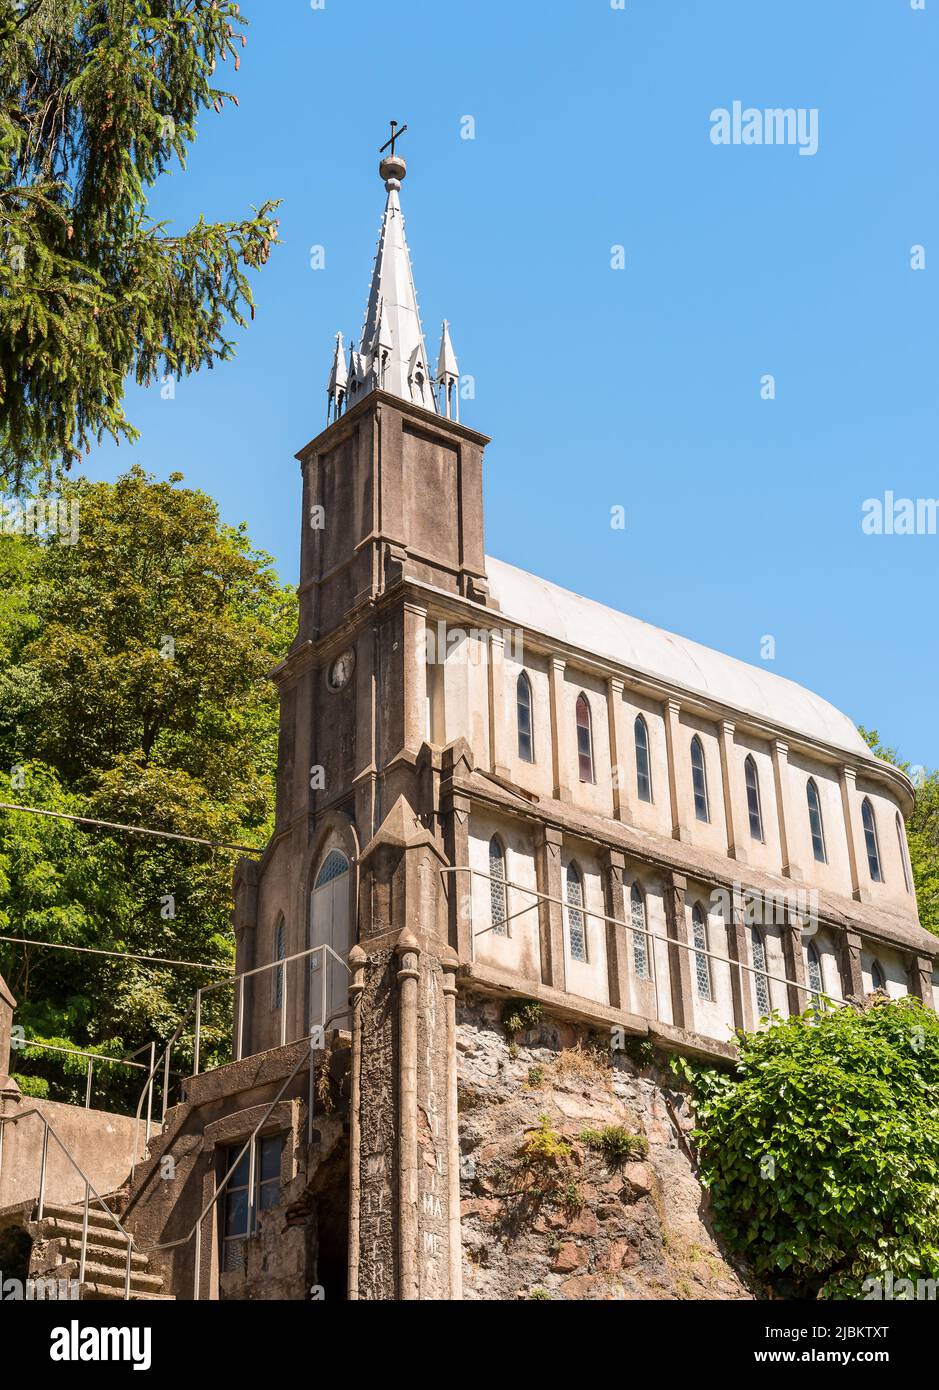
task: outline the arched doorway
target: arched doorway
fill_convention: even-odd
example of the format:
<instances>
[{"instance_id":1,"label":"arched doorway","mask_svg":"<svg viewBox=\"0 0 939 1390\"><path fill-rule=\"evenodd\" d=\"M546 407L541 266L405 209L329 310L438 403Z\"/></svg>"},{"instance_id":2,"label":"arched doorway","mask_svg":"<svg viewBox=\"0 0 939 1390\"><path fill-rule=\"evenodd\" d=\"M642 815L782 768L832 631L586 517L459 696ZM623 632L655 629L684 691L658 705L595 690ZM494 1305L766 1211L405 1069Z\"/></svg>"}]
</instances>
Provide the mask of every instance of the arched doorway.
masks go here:
<instances>
[{"instance_id":1,"label":"arched doorway","mask_svg":"<svg viewBox=\"0 0 939 1390\"><path fill-rule=\"evenodd\" d=\"M327 1022L342 1010L346 1003L348 991L348 973L344 963L353 944L349 884L349 862L343 853L334 849L328 853L317 874L311 896L309 947L327 945L340 957L339 962L326 952L310 956L310 990L309 1029Z\"/></svg>"}]
</instances>

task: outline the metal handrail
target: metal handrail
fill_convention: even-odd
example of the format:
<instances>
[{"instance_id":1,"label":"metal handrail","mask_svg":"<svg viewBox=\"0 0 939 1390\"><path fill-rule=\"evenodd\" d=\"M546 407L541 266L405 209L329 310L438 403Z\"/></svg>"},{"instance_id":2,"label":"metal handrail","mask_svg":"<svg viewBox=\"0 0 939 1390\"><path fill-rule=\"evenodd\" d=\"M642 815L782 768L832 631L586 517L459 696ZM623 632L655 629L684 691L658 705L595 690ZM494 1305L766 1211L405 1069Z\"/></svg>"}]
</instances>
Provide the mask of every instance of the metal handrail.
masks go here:
<instances>
[{"instance_id":1,"label":"metal handrail","mask_svg":"<svg viewBox=\"0 0 939 1390\"><path fill-rule=\"evenodd\" d=\"M57 1133L53 1125L40 1110L35 1108L12 1115L0 1115L0 1135L7 1124L16 1124L33 1116L38 1117L43 1126L43 1139L40 1163L39 1189L35 1220L42 1221L44 1216L46 1177L50 1134L85 1184L78 1280L79 1286L83 1285L86 1267L89 1209L91 1195L111 1220L119 1233L127 1239L127 1254L125 1267L124 1300L129 1301L134 1238L99 1194L90 1179Z\"/></svg>"},{"instance_id":2,"label":"metal handrail","mask_svg":"<svg viewBox=\"0 0 939 1390\"><path fill-rule=\"evenodd\" d=\"M203 1223L226 1189L245 1153L249 1152L248 1197L248 1218L247 1231L250 1236L254 1212L254 1195L256 1171L256 1140L289 1086L304 1065L308 1063L311 1076L308 1105L308 1128L311 1129L315 1094L313 1083L313 1062L314 1044L334 1021L350 1011L352 1005L347 1005L327 1016L306 1038L294 1040L310 1042L309 1051L301 1056L247 1138L188 1233L172 1241L137 1247L139 1252L147 1254L173 1249L186 1245L195 1235L194 1260L194 1301L200 1301L201 1269L201 1235ZM326 945L326 950L345 965L332 949ZM323 947L311 948L318 951Z\"/></svg>"},{"instance_id":3,"label":"metal handrail","mask_svg":"<svg viewBox=\"0 0 939 1390\"><path fill-rule=\"evenodd\" d=\"M86 1079L85 1109L91 1109L90 1104L94 1062L100 1062L121 1065L137 1069L146 1070L146 1064L134 1061L130 1058L117 1058L76 1048L68 1048L46 1043L39 1040L16 1036L11 1039L11 1050L21 1052L29 1048L37 1048L66 1055L78 1056L87 1058Z\"/></svg>"},{"instance_id":4,"label":"metal handrail","mask_svg":"<svg viewBox=\"0 0 939 1390\"><path fill-rule=\"evenodd\" d=\"M166 1119L172 1049L178 1041L188 1019L195 1015L192 1077L200 1074L202 1022L202 1001L205 996L219 989L233 986L237 987L237 1011L235 1061L242 1060L244 1013L244 981L254 976L276 970L282 971L281 1030L280 1046L286 1045L287 1015L287 966L294 961L319 954L330 957L350 973L348 965L327 943L321 944L254 968L197 990L186 1011L160 1055L155 1057L155 1044L151 1044L151 1067L137 1103L131 1165L131 1174L138 1162L140 1128L144 1098L150 1096L147 1123L147 1142L149 1144L154 1076L162 1065L164 1071L161 1124ZM320 1027L327 1026L321 1020Z\"/></svg>"},{"instance_id":5,"label":"metal handrail","mask_svg":"<svg viewBox=\"0 0 939 1390\"><path fill-rule=\"evenodd\" d=\"M634 928L629 920L614 917L587 907L585 903L578 903L575 908L583 914L653 940L676 946L696 955L702 955L726 964L739 972L745 970L752 974L792 987L814 999L822 999L840 1006L847 1006L848 1001L821 988L817 989L805 982L796 981L750 965L744 961L728 957L704 947L653 931L647 925L643 928ZM539 900L555 903L563 909L572 906L565 899L491 875L467 865L441 867L438 871L441 875L464 872L497 882L505 888L529 894ZM660 1019L658 988L653 950L649 952L656 998L656 1018ZM537 909L537 902L512 914L512 918Z\"/></svg>"}]
</instances>

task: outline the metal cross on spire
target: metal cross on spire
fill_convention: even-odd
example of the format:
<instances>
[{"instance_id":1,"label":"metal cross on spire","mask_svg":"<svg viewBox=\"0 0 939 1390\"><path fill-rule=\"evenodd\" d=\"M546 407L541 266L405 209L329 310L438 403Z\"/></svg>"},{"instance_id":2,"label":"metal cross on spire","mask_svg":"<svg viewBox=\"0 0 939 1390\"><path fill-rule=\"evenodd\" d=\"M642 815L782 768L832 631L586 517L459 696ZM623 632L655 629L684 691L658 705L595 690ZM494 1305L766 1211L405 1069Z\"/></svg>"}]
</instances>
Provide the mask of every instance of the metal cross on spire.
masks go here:
<instances>
[{"instance_id":1,"label":"metal cross on spire","mask_svg":"<svg viewBox=\"0 0 939 1390\"><path fill-rule=\"evenodd\" d=\"M390 120L391 134L391 138L381 147L379 152L382 153L390 149L390 157L394 159L395 151L395 142L399 139L408 128L406 124L398 128L398 123L394 120Z\"/></svg>"}]
</instances>

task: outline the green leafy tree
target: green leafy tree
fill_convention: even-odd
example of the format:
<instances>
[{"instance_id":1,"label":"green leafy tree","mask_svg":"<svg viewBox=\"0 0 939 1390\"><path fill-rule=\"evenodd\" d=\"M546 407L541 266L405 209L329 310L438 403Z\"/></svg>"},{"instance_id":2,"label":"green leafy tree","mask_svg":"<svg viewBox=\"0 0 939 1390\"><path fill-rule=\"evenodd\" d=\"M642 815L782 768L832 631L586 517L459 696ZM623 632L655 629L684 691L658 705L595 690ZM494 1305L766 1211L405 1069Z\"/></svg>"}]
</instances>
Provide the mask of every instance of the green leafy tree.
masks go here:
<instances>
[{"instance_id":1,"label":"green leafy tree","mask_svg":"<svg viewBox=\"0 0 939 1390\"><path fill-rule=\"evenodd\" d=\"M254 312L247 272L265 262L277 233L275 202L267 201L246 220L198 224L178 235L147 215L149 192L174 158L184 165L200 112L238 99L213 83L219 62L240 66L244 20L233 0L0 0L0 476L18 491L36 475L46 484L104 435L138 437L121 406L126 376L148 385L162 374L183 375L232 355L226 324L245 325L244 311Z\"/></svg>"},{"instance_id":2,"label":"green leafy tree","mask_svg":"<svg viewBox=\"0 0 939 1390\"><path fill-rule=\"evenodd\" d=\"M701 1176L710 1190L716 1228L730 1247L745 1259L768 1296L804 1298L858 1298L869 1292L868 1279L939 1279L939 1016L911 997L890 1002L878 999L863 1011L850 1007L778 1021L762 1032L741 1036L739 1060L733 1073L684 1067L693 1077Z\"/></svg>"},{"instance_id":3,"label":"green leafy tree","mask_svg":"<svg viewBox=\"0 0 939 1390\"><path fill-rule=\"evenodd\" d=\"M882 745L878 732L861 727L860 731L875 755L892 763L914 777L916 804L906 830L913 876L921 922L924 928L939 936L939 770L927 772L902 759L896 749Z\"/></svg>"},{"instance_id":4,"label":"green leafy tree","mask_svg":"<svg viewBox=\"0 0 939 1390\"><path fill-rule=\"evenodd\" d=\"M68 481L63 499L79 503L80 534L75 546L24 535L0 536L0 800L237 844L262 845L271 832L278 721L276 694L267 674L286 652L295 629L295 592L279 583L268 556L251 548L245 529L222 526L210 497L179 486L180 474L157 483L136 467L114 484ZM0 966L19 1002L17 1018L30 1037L123 1053L170 1034L196 988L229 972L233 953L230 913L231 873L238 853L79 827L66 821L9 811L0 813L0 933L73 946L95 947L219 966L214 974L34 947L0 946ZM223 1045L232 1000L221 990L207 1016L206 1046ZM62 1064L27 1052L30 1070L65 1086ZM99 1070L105 1099L122 1095L118 1073Z\"/></svg>"}]
</instances>

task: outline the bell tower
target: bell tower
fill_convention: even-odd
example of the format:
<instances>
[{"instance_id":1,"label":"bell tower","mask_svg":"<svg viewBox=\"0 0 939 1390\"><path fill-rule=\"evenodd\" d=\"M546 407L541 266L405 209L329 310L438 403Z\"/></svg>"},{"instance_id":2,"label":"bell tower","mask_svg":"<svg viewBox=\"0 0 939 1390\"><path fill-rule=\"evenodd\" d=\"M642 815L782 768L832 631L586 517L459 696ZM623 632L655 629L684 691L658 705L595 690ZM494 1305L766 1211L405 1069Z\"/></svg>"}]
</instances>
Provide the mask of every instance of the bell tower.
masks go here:
<instances>
[{"instance_id":1,"label":"bell tower","mask_svg":"<svg viewBox=\"0 0 939 1390\"><path fill-rule=\"evenodd\" d=\"M402 133L396 129L379 167L387 196L360 340L345 353L338 333L328 380L326 428L297 454L304 483L298 633L274 675L281 701L276 828L260 866L243 865L235 884L239 971L273 958L281 931L287 956L326 942L349 963L344 977L291 989L289 1027L272 1018L265 995L252 1010L247 1052L308 1035L312 1013L327 999L330 1026L352 1031L349 1296L368 1299L459 1297L460 1272L455 1040L456 955L448 940L448 864L437 804L442 752L430 743L429 713L434 677L425 621L429 595L490 607L483 544L482 463L487 438L458 420L459 372L447 322L443 327L436 373L430 371L398 196L407 167L394 146Z\"/></svg>"}]
</instances>

